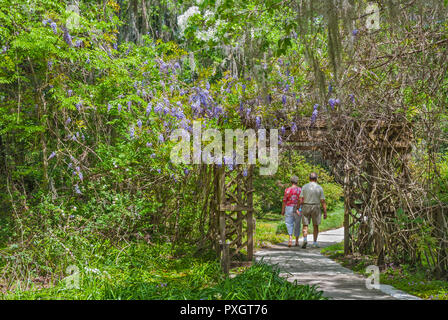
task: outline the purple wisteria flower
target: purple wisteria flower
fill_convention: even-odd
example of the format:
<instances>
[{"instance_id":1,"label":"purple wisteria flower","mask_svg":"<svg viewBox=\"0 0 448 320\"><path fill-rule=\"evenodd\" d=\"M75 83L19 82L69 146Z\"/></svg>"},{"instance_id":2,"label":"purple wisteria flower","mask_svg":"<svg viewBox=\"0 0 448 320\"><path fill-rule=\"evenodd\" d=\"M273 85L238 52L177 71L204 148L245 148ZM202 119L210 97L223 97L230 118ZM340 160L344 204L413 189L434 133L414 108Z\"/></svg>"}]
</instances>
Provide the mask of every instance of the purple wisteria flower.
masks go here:
<instances>
[{"instance_id":1,"label":"purple wisteria flower","mask_svg":"<svg viewBox=\"0 0 448 320\"><path fill-rule=\"evenodd\" d=\"M187 175L189 174L189 170L186 168L184 168L184 174Z\"/></svg>"},{"instance_id":2,"label":"purple wisteria flower","mask_svg":"<svg viewBox=\"0 0 448 320\"><path fill-rule=\"evenodd\" d=\"M262 117L258 116L256 118L256 127L258 130L261 126L261 118Z\"/></svg>"},{"instance_id":3,"label":"purple wisteria flower","mask_svg":"<svg viewBox=\"0 0 448 320\"><path fill-rule=\"evenodd\" d=\"M164 138L163 134L159 134L158 139L160 143L163 143L164 142Z\"/></svg>"},{"instance_id":4,"label":"purple wisteria flower","mask_svg":"<svg viewBox=\"0 0 448 320\"><path fill-rule=\"evenodd\" d=\"M113 106L109 103L108 102L107 112L111 112L110 111L112 107Z\"/></svg>"},{"instance_id":5,"label":"purple wisteria flower","mask_svg":"<svg viewBox=\"0 0 448 320\"><path fill-rule=\"evenodd\" d=\"M117 107L118 112L120 113L122 108L121 104L118 104Z\"/></svg>"},{"instance_id":6,"label":"purple wisteria flower","mask_svg":"<svg viewBox=\"0 0 448 320\"><path fill-rule=\"evenodd\" d=\"M161 113L163 109L163 105L159 102L159 104L158 102L155 108L154 106L154 112L158 114L160 114Z\"/></svg>"},{"instance_id":7,"label":"purple wisteria flower","mask_svg":"<svg viewBox=\"0 0 448 320\"><path fill-rule=\"evenodd\" d=\"M283 105L286 105L287 100L285 95L282 96L282 101Z\"/></svg>"},{"instance_id":8,"label":"purple wisteria flower","mask_svg":"<svg viewBox=\"0 0 448 320\"><path fill-rule=\"evenodd\" d=\"M296 122L293 122L291 125L291 129L292 133L295 133L297 131L297 127Z\"/></svg>"},{"instance_id":9,"label":"purple wisteria flower","mask_svg":"<svg viewBox=\"0 0 448 320\"><path fill-rule=\"evenodd\" d=\"M81 194L81 192L78 185L76 183L75 187L75 191L77 194Z\"/></svg>"},{"instance_id":10,"label":"purple wisteria flower","mask_svg":"<svg viewBox=\"0 0 448 320\"><path fill-rule=\"evenodd\" d=\"M67 92L67 96L70 97L72 96L73 92L70 88Z\"/></svg>"},{"instance_id":11,"label":"purple wisteria flower","mask_svg":"<svg viewBox=\"0 0 448 320\"><path fill-rule=\"evenodd\" d=\"M246 117L249 118L250 117L251 109L252 108L247 108L246 113Z\"/></svg>"},{"instance_id":12,"label":"purple wisteria flower","mask_svg":"<svg viewBox=\"0 0 448 320\"><path fill-rule=\"evenodd\" d=\"M201 105L201 103L199 99L195 101L191 106L192 110L195 115L199 114L201 111L200 103Z\"/></svg>"},{"instance_id":13,"label":"purple wisteria flower","mask_svg":"<svg viewBox=\"0 0 448 320\"><path fill-rule=\"evenodd\" d=\"M284 135L286 131L285 127L283 125L280 129L281 135Z\"/></svg>"},{"instance_id":14,"label":"purple wisteria flower","mask_svg":"<svg viewBox=\"0 0 448 320\"><path fill-rule=\"evenodd\" d=\"M79 171L78 174L79 179L82 181L83 181L83 175L81 171Z\"/></svg>"},{"instance_id":15,"label":"purple wisteria flower","mask_svg":"<svg viewBox=\"0 0 448 320\"><path fill-rule=\"evenodd\" d=\"M75 41L75 43L74 47L79 48L83 47L83 41L80 39L79 39Z\"/></svg>"},{"instance_id":16,"label":"purple wisteria flower","mask_svg":"<svg viewBox=\"0 0 448 320\"><path fill-rule=\"evenodd\" d=\"M130 112L131 111L132 101L128 101L127 104L128 108L128 112Z\"/></svg>"},{"instance_id":17,"label":"purple wisteria flower","mask_svg":"<svg viewBox=\"0 0 448 320\"><path fill-rule=\"evenodd\" d=\"M223 111L222 107L218 105L218 106L215 107L213 111L213 116L214 118L218 118L223 112Z\"/></svg>"},{"instance_id":18,"label":"purple wisteria flower","mask_svg":"<svg viewBox=\"0 0 448 320\"><path fill-rule=\"evenodd\" d=\"M47 64L48 69L52 70L53 62L52 60L49 60Z\"/></svg>"},{"instance_id":19,"label":"purple wisteria flower","mask_svg":"<svg viewBox=\"0 0 448 320\"><path fill-rule=\"evenodd\" d=\"M240 102L238 111L241 113L245 110L244 109L243 103L241 100Z\"/></svg>"},{"instance_id":20,"label":"purple wisteria flower","mask_svg":"<svg viewBox=\"0 0 448 320\"><path fill-rule=\"evenodd\" d=\"M134 127L131 127L130 130L130 138L133 139L134 139L135 131Z\"/></svg>"},{"instance_id":21,"label":"purple wisteria flower","mask_svg":"<svg viewBox=\"0 0 448 320\"><path fill-rule=\"evenodd\" d=\"M354 94L349 94L350 99L353 104L355 102L355 98Z\"/></svg>"},{"instance_id":22,"label":"purple wisteria flower","mask_svg":"<svg viewBox=\"0 0 448 320\"><path fill-rule=\"evenodd\" d=\"M155 152L154 154L153 152L150 157L153 158L157 157L156 156Z\"/></svg>"},{"instance_id":23,"label":"purple wisteria flower","mask_svg":"<svg viewBox=\"0 0 448 320\"><path fill-rule=\"evenodd\" d=\"M152 147L153 144L151 142L147 142L146 145L148 147Z\"/></svg>"},{"instance_id":24,"label":"purple wisteria flower","mask_svg":"<svg viewBox=\"0 0 448 320\"><path fill-rule=\"evenodd\" d=\"M244 169L242 174L243 174L244 177L247 177L248 173L248 170L246 169Z\"/></svg>"},{"instance_id":25,"label":"purple wisteria flower","mask_svg":"<svg viewBox=\"0 0 448 320\"><path fill-rule=\"evenodd\" d=\"M82 106L82 103L80 102L79 102L75 104L75 108L76 107L79 112Z\"/></svg>"},{"instance_id":26,"label":"purple wisteria flower","mask_svg":"<svg viewBox=\"0 0 448 320\"><path fill-rule=\"evenodd\" d=\"M316 120L318 115L318 106L320 105L316 104L315 104L313 108L314 108L311 119L311 121L313 124Z\"/></svg>"},{"instance_id":27,"label":"purple wisteria flower","mask_svg":"<svg viewBox=\"0 0 448 320\"><path fill-rule=\"evenodd\" d=\"M140 130L142 127L142 122L140 119L137 121L137 125L139 128Z\"/></svg>"},{"instance_id":28,"label":"purple wisteria flower","mask_svg":"<svg viewBox=\"0 0 448 320\"><path fill-rule=\"evenodd\" d=\"M56 152L53 151L50 155L48 159L49 160L56 156Z\"/></svg>"},{"instance_id":29,"label":"purple wisteria flower","mask_svg":"<svg viewBox=\"0 0 448 320\"><path fill-rule=\"evenodd\" d=\"M57 26L55 22L51 22L50 26L52 29L54 34L57 34Z\"/></svg>"},{"instance_id":30,"label":"purple wisteria flower","mask_svg":"<svg viewBox=\"0 0 448 320\"><path fill-rule=\"evenodd\" d=\"M224 156L223 159L224 163L231 172L233 169L233 158L229 156Z\"/></svg>"},{"instance_id":31,"label":"purple wisteria flower","mask_svg":"<svg viewBox=\"0 0 448 320\"><path fill-rule=\"evenodd\" d=\"M67 28L64 27L63 30L64 31L63 36L64 41L65 41L71 48L73 44L72 43L72 38L67 29Z\"/></svg>"},{"instance_id":32,"label":"purple wisteria flower","mask_svg":"<svg viewBox=\"0 0 448 320\"><path fill-rule=\"evenodd\" d=\"M355 37L358 35L359 31L358 29L354 29L352 32L352 35Z\"/></svg>"}]
</instances>

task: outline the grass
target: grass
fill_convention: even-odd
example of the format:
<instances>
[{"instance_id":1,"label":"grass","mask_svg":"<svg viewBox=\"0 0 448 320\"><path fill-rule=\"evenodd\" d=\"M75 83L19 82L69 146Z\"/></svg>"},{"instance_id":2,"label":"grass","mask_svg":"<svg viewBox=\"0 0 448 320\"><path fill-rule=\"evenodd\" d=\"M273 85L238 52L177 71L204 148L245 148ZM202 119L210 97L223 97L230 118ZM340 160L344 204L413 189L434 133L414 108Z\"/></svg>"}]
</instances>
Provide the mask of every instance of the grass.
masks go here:
<instances>
[{"instance_id":1,"label":"grass","mask_svg":"<svg viewBox=\"0 0 448 320\"><path fill-rule=\"evenodd\" d=\"M256 225L255 244L256 248L268 247L269 245L286 241L288 236L284 218L281 214L273 213L267 213L262 219L258 219ZM326 220L322 218L320 227L319 228L319 232L335 229L342 227L344 218L344 207L341 205L331 212L328 212ZM313 231L312 222L309 227L309 232L311 235Z\"/></svg>"},{"instance_id":2,"label":"grass","mask_svg":"<svg viewBox=\"0 0 448 320\"><path fill-rule=\"evenodd\" d=\"M79 245L71 246L75 260L69 261L66 255L50 257L45 253L43 262L46 268L40 267L35 270L26 266L15 273L14 278L5 267L13 263L4 264L0 274L4 277L3 285L0 279L0 299L80 299L84 300L113 299L237 299L261 300L266 299L323 299L322 294L316 287L299 285L289 282L284 278L279 276L279 268L262 263L258 263L249 268L241 268L233 271L232 277L227 278L222 274L220 264L214 252L203 252L198 256L193 249L186 245L177 247L173 252L169 243L153 243L115 244L99 239L85 239L78 240ZM285 218L278 214L268 214L257 222L255 239L257 247L284 241L286 235L280 231ZM22 256L31 261L40 262L35 259L43 254L39 246L35 249L17 248L0 250L6 257ZM338 209L328 215L328 219L323 221L321 231L342 226L343 210ZM79 271L79 289L69 289L64 278L68 276L66 268L71 264L75 264Z\"/></svg>"},{"instance_id":3,"label":"grass","mask_svg":"<svg viewBox=\"0 0 448 320\"><path fill-rule=\"evenodd\" d=\"M77 265L79 272L79 285L74 288L69 288L65 279L59 279L53 284L48 283L44 285L35 283L30 278L27 289L21 284L17 283L12 290L0 294L0 299L22 299L33 300L37 299L50 300L54 299L63 300L98 300L109 299L132 300L209 299L242 299L247 300L282 299L303 300L324 299L315 286L299 285L289 282L284 278L279 276L279 268L260 262L249 268L242 268L232 277L226 277L222 274L219 260L210 252L197 257L187 247L182 249L183 257L177 257L170 252L168 244L154 244L138 243L133 246L121 248L109 247L100 252L95 252L92 256L103 257L84 265Z\"/></svg>"},{"instance_id":4,"label":"grass","mask_svg":"<svg viewBox=\"0 0 448 320\"><path fill-rule=\"evenodd\" d=\"M380 272L380 283L390 285L398 289L421 298L429 300L448 300L448 281L434 280L428 270L421 269L408 265L395 265L392 263L385 265ZM325 248L321 250L322 254L326 255L342 264L344 266L360 274L367 276L365 271L367 266L375 264L375 257L369 256L350 256L344 257L344 253L343 242L341 242Z\"/></svg>"}]
</instances>

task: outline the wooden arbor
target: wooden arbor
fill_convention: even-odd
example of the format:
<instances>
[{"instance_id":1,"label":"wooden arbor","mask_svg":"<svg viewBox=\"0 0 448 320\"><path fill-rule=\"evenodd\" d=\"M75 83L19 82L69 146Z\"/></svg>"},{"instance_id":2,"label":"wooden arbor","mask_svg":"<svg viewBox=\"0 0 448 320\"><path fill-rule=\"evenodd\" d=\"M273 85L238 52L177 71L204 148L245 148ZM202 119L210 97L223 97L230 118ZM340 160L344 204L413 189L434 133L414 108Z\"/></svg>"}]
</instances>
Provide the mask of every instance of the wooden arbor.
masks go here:
<instances>
[{"instance_id":1,"label":"wooden arbor","mask_svg":"<svg viewBox=\"0 0 448 320\"><path fill-rule=\"evenodd\" d=\"M383 161L391 161L398 156L402 156L401 163L406 159L410 151L412 139L409 128L400 123L384 124L380 122L353 124L353 130L359 133L355 136L347 135L347 124L330 123L326 118L318 118L316 122L312 122L308 119L297 122L297 129L293 132L287 129L285 135L285 140L294 150L321 150L324 158L331 161L339 171L335 172L343 180L344 190L344 205L345 209L344 220L344 245L346 254L350 252L355 244L360 247L366 246L368 241L372 241L372 228L365 223L369 212L369 202L367 201L375 187L376 180L380 180L376 156L380 154ZM216 251L220 254L223 271L227 273L232 265L249 263L253 260L255 221L253 215L253 166L245 167L240 165L230 171L223 166L214 166L214 198L212 202L210 213L211 228ZM373 237L376 247L375 251L380 255L382 244L381 236L377 233ZM357 156L367 150L376 152L371 152L371 156L358 161ZM241 253L246 250L246 255Z\"/></svg>"},{"instance_id":2,"label":"wooden arbor","mask_svg":"<svg viewBox=\"0 0 448 320\"><path fill-rule=\"evenodd\" d=\"M343 181L344 195L344 248L345 254L351 253L356 246L362 252L373 246L380 263L383 255L384 239L378 227L382 222L372 207L380 207L383 212L393 214L395 208L379 194L379 187L387 179L390 172L399 173L399 178L394 182L406 185L409 178L407 163L411 151L412 131L406 121L362 121L356 122L351 119L343 119L337 122L322 118L312 124L307 120L297 125L298 129L295 133L290 135L288 141L293 142L295 150L320 150L325 159L331 161L339 178ZM390 189L396 189L396 185Z\"/></svg>"},{"instance_id":3,"label":"wooden arbor","mask_svg":"<svg viewBox=\"0 0 448 320\"><path fill-rule=\"evenodd\" d=\"M231 266L246 264L250 264L253 258L254 246L254 241L255 221L253 217L253 189L252 185L253 177L253 164L246 167L238 165L231 170L223 166L214 166L214 183L215 199L210 210L211 216L211 223L212 233L215 239L215 249L221 257L221 263L223 271L227 274ZM246 255L242 252L246 250Z\"/></svg>"}]
</instances>

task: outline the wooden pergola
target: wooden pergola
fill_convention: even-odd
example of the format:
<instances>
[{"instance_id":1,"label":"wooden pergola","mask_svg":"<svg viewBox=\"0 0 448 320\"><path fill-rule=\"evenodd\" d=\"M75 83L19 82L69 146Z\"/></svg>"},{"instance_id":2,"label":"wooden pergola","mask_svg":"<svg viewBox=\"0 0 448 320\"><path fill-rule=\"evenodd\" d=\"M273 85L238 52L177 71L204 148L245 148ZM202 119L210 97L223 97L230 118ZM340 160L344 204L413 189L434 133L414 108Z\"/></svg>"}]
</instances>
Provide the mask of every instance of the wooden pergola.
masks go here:
<instances>
[{"instance_id":1,"label":"wooden pergola","mask_svg":"<svg viewBox=\"0 0 448 320\"><path fill-rule=\"evenodd\" d=\"M232 266L248 265L253 261L255 221L253 214L253 179L254 169L253 165L246 167L246 172L240 164L230 172L223 166L214 166L214 195L215 200L210 210L210 217L214 246L221 258L222 269L227 274ZM325 118L319 118L314 123L307 119L297 122L297 130L293 133L290 128L286 128L285 141L293 150L312 151L321 150L325 159L331 161L341 161L340 155L337 150L329 150L325 144L329 134L332 135L339 130L343 130L346 128L331 126ZM354 214L364 205L355 192L350 170L345 167L344 174L344 245L346 255L350 250L350 243L353 239L356 225L362 224L362 219ZM383 131L378 123L366 123L364 128L371 139L369 147L374 148L383 147L387 144L386 153L390 149L405 154L410 152L411 146L408 131L393 130ZM406 132L406 134L397 134L397 132ZM398 123L397 128L402 129ZM374 175L375 171L368 173ZM246 250L246 255L241 253Z\"/></svg>"}]
</instances>

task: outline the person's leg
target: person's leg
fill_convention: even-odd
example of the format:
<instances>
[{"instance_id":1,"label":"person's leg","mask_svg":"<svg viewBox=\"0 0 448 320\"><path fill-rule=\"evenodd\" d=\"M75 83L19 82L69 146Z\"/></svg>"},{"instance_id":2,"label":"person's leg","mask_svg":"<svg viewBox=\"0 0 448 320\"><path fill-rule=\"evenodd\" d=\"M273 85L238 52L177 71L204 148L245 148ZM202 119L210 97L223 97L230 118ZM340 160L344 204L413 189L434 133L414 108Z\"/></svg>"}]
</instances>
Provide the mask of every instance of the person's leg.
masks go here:
<instances>
[{"instance_id":1,"label":"person's leg","mask_svg":"<svg viewBox=\"0 0 448 320\"><path fill-rule=\"evenodd\" d=\"M317 241L318 237L319 230L319 226L321 222L321 213L320 206L315 206L313 212L312 216L313 226L313 246L318 247Z\"/></svg>"},{"instance_id":2,"label":"person's leg","mask_svg":"<svg viewBox=\"0 0 448 320\"><path fill-rule=\"evenodd\" d=\"M294 213L295 222L294 225L294 234L296 239L295 244L297 247L298 245L298 240L300 235L301 227L301 216L297 215L297 213Z\"/></svg>"},{"instance_id":3,"label":"person's leg","mask_svg":"<svg viewBox=\"0 0 448 320\"><path fill-rule=\"evenodd\" d=\"M286 207L285 210L285 222L288 234L289 234L289 241L288 246L291 246L292 244L292 237L294 225L294 218L292 214L292 208L290 207Z\"/></svg>"},{"instance_id":4,"label":"person's leg","mask_svg":"<svg viewBox=\"0 0 448 320\"><path fill-rule=\"evenodd\" d=\"M313 225L313 238L315 243L317 243L318 236L319 230L319 225Z\"/></svg>"},{"instance_id":5,"label":"person's leg","mask_svg":"<svg viewBox=\"0 0 448 320\"><path fill-rule=\"evenodd\" d=\"M308 206L303 206L302 209L302 215L303 233L303 243L302 248L304 248L305 249L307 245L307 241L308 227L310 220L311 217L308 214Z\"/></svg>"}]
</instances>

